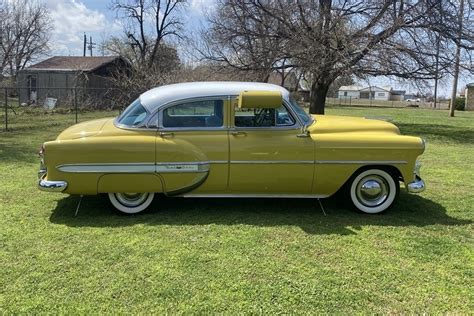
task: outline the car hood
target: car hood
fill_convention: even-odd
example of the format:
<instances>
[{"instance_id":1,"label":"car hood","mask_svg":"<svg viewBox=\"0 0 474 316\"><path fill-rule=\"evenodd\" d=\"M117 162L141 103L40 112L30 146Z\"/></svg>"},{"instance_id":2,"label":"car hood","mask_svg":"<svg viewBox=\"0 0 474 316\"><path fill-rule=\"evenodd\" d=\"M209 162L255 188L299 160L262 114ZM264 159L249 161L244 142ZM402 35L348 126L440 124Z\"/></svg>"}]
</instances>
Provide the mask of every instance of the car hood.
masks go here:
<instances>
[{"instance_id":1,"label":"car hood","mask_svg":"<svg viewBox=\"0 0 474 316\"><path fill-rule=\"evenodd\" d=\"M358 117L341 116L323 115L311 115L316 121L308 128L309 132L314 132L319 134L326 133L336 133L359 132L364 132L389 133L400 134L399 128L393 124L385 121Z\"/></svg>"},{"instance_id":2,"label":"car hood","mask_svg":"<svg viewBox=\"0 0 474 316\"><path fill-rule=\"evenodd\" d=\"M57 138L57 140L75 139L88 137L96 135L102 130L105 124L114 120L114 118L106 118L102 119L99 119L88 121L82 123L76 124L68 128L61 132Z\"/></svg>"}]
</instances>

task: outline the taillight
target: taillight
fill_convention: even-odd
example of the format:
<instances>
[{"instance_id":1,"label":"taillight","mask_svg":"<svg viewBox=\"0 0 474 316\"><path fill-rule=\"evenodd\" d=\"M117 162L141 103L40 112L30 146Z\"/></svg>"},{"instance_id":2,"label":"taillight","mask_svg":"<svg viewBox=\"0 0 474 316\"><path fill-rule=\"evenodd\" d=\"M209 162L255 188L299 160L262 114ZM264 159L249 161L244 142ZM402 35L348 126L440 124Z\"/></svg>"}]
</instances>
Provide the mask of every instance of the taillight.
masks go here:
<instances>
[{"instance_id":1,"label":"taillight","mask_svg":"<svg viewBox=\"0 0 474 316\"><path fill-rule=\"evenodd\" d=\"M40 147L40 148L38 153L39 157L43 158L44 156L45 148L43 143Z\"/></svg>"}]
</instances>

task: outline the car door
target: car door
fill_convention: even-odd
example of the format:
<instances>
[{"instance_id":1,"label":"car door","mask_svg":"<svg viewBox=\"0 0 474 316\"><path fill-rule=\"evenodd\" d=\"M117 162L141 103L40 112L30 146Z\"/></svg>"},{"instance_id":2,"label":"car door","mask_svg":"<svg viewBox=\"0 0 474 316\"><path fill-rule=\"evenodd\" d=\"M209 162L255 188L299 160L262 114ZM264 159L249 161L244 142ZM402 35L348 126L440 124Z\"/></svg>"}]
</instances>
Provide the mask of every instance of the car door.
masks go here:
<instances>
[{"instance_id":1,"label":"car door","mask_svg":"<svg viewBox=\"0 0 474 316\"><path fill-rule=\"evenodd\" d=\"M227 188L229 151L228 134L228 107L229 101L228 97L210 97L184 100L166 106L160 111L156 144L156 171L163 179L166 193L171 195L184 194L191 192L195 194L216 194L224 192Z\"/></svg>"},{"instance_id":2,"label":"car door","mask_svg":"<svg viewBox=\"0 0 474 316\"><path fill-rule=\"evenodd\" d=\"M247 109L239 108L237 98L231 98L231 130L229 138L230 148L229 191L236 194L285 195L311 194L312 188L314 168L314 144L310 137L301 137L301 126L296 117L285 104L276 109Z\"/></svg>"}]
</instances>

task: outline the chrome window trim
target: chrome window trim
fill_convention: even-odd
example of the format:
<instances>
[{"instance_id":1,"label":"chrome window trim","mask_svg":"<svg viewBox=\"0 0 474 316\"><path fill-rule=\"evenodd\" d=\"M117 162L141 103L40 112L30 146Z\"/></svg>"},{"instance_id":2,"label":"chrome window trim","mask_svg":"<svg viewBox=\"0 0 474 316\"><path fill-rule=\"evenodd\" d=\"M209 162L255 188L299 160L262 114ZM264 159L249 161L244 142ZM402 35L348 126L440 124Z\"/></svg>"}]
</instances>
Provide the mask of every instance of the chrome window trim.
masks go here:
<instances>
[{"instance_id":1,"label":"chrome window trim","mask_svg":"<svg viewBox=\"0 0 474 316\"><path fill-rule=\"evenodd\" d=\"M149 129L147 126L149 121L151 117L152 116L147 107L146 107L141 104L141 105L145 110L147 114L142 123L138 126L129 126L124 124L118 123L118 120L122 113L121 113L116 117L115 118L113 122L114 126L121 129L130 130L145 130ZM129 107L131 105L130 103Z\"/></svg>"},{"instance_id":2,"label":"chrome window trim","mask_svg":"<svg viewBox=\"0 0 474 316\"><path fill-rule=\"evenodd\" d=\"M243 131L247 130L251 131L255 131L276 130L274 129L281 130L295 130L299 129L303 126L299 116L295 114L292 108L288 104L287 100L283 98L283 105L288 112L292 117L295 123L292 125L282 125L278 126L278 125L267 127L241 127L235 126L235 111L231 108L234 106L230 103L230 110L234 112L233 117L231 114L230 126L230 130L234 130ZM230 100L238 97L238 95L229 95ZM231 119L234 118L234 120Z\"/></svg>"},{"instance_id":3,"label":"chrome window trim","mask_svg":"<svg viewBox=\"0 0 474 316\"><path fill-rule=\"evenodd\" d=\"M306 124L303 122L298 114L294 112L293 106L289 103L291 103L290 100L285 100L284 98L284 102L288 102L287 103L295 116L297 117L302 127L303 126L309 126L313 124L316 120L309 112L308 115L310 117L310 121L307 123ZM293 99L297 104L299 107L299 104ZM289 99L291 99L291 96L289 96ZM304 107L303 110L304 112Z\"/></svg>"},{"instance_id":4,"label":"chrome window trim","mask_svg":"<svg viewBox=\"0 0 474 316\"><path fill-rule=\"evenodd\" d=\"M125 130L138 131L143 131L156 132L158 128L154 127L150 127L146 126L149 124L141 124L140 127L131 127L123 124L119 124L117 121L118 117L114 119L114 126L121 129ZM148 123L148 120L147 121Z\"/></svg>"},{"instance_id":5,"label":"chrome window trim","mask_svg":"<svg viewBox=\"0 0 474 316\"><path fill-rule=\"evenodd\" d=\"M178 105L185 102L195 102L209 100L220 100L224 101L228 100L228 95L210 95L212 96L199 97L187 98L173 101L169 103L164 105L156 110L151 116L149 120L157 113L158 117L158 129L161 131L201 131L205 130L206 131L220 131L227 130L229 126L226 126L224 122L223 125L219 127L163 127L163 111L173 106ZM226 111L225 103L223 104L224 118ZM147 123L148 126L148 120Z\"/></svg>"}]
</instances>

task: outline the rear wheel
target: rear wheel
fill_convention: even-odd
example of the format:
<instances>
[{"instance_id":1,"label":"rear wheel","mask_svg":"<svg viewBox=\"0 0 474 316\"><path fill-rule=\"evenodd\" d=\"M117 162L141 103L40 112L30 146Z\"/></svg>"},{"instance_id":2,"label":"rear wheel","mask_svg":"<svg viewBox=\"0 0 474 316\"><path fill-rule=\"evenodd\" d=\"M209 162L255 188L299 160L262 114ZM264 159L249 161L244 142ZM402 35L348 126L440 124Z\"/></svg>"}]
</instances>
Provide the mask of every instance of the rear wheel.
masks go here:
<instances>
[{"instance_id":1,"label":"rear wheel","mask_svg":"<svg viewBox=\"0 0 474 316\"><path fill-rule=\"evenodd\" d=\"M373 214L382 212L389 208L394 202L399 192L399 181L396 179L386 171L378 169L369 169L361 172L356 176L355 176L350 184L349 191L350 197L353 204L357 209L365 213Z\"/></svg>"},{"instance_id":2,"label":"rear wheel","mask_svg":"<svg viewBox=\"0 0 474 316\"><path fill-rule=\"evenodd\" d=\"M113 206L119 211L123 213L130 214L134 214L139 213L143 211L150 206L152 202L154 197L154 193L108 193L109 199Z\"/></svg>"}]
</instances>

